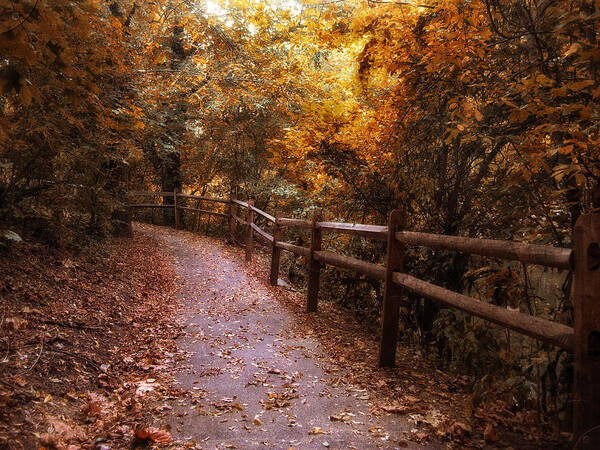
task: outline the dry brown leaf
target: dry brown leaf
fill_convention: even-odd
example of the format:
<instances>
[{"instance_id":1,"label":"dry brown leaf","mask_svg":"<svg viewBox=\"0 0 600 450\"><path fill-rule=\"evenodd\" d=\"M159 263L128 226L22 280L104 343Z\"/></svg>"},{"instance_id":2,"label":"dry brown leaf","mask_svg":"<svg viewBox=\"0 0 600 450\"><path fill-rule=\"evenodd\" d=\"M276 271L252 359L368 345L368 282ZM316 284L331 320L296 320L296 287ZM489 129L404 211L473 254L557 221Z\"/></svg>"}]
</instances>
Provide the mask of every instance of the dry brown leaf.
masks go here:
<instances>
[{"instance_id":1,"label":"dry brown leaf","mask_svg":"<svg viewBox=\"0 0 600 450\"><path fill-rule=\"evenodd\" d=\"M10 317L5 319L6 327L7 325L8 330L15 331L16 331L25 327L28 321L27 320L16 317Z\"/></svg>"},{"instance_id":2,"label":"dry brown leaf","mask_svg":"<svg viewBox=\"0 0 600 450\"><path fill-rule=\"evenodd\" d=\"M404 401L408 403L416 403L420 401L420 399L416 397L409 395L405 395L403 398Z\"/></svg>"},{"instance_id":3,"label":"dry brown leaf","mask_svg":"<svg viewBox=\"0 0 600 450\"><path fill-rule=\"evenodd\" d=\"M422 432L418 432L420 433L416 433L415 437L419 440L422 441L429 440L430 436L428 433Z\"/></svg>"},{"instance_id":4,"label":"dry brown leaf","mask_svg":"<svg viewBox=\"0 0 600 450\"><path fill-rule=\"evenodd\" d=\"M492 443L496 442L500 439L499 438L494 429L492 424L488 423L485 428L484 433L484 440L488 443Z\"/></svg>"},{"instance_id":5,"label":"dry brown leaf","mask_svg":"<svg viewBox=\"0 0 600 450\"><path fill-rule=\"evenodd\" d=\"M382 410L388 413L401 414L406 414L410 412L414 412L414 408L404 405L390 405L388 406L384 406L383 405Z\"/></svg>"},{"instance_id":6,"label":"dry brown leaf","mask_svg":"<svg viewBox=\"0 0 600 450\"><path fill-rule=\"evenodd\" d=\"M159 429L154 427L143 427L135 430L135 437L143 441L149 441L157 443L167 443L171 442L172 438L171 434L168 431Z\"/></svg>"},{"instance_id":7,"label":"dry brown leaf","mask_svg":"<svg viewBox=\"0 0 600 450\"><path fill-rule=\"evenodd\" d=\"M349 418L348 414L345 412L340 412L340 413L328 416L331 421L347 421Z\"/></svg>"},{"instance_id":8,"label":"dry brown leaf","mask_svg":"<svg viewBox=\"0 0 600 450\"><path fill-rule=\"evenodd\" d=\"M78 426L69 424L55 417L49 417L48 420L49 429L47 433L42 434L40 437L40 441L45 445L60 447L64 446L66 442L74 440L82 440L85 436L84 429Z\"/></svg>"},{"instance_id":9,"label":"dry brown leaf","mask_svg":"<svg viewBox=\"0 0 600 450\"><path fill-rule=\"evenodd\" d=\"M23 387L27 385L27 381L22 377L20 376L16 376L12 378L13 383L14 383L21 387Z\"/></svg>"}]
</instances>

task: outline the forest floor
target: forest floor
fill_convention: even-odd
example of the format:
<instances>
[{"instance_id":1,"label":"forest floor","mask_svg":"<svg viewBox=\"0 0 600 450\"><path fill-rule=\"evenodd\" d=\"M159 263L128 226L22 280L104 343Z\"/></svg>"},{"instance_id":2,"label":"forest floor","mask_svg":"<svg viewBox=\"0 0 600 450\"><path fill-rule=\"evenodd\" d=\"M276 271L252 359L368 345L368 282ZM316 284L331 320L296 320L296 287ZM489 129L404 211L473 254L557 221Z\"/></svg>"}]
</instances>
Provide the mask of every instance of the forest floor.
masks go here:
<instances>
[{"instance_id":1,"label":"forest floor","mask_svg":"<svg viewBox=\"0 0 600 450\"><path fill-rule=\"evenodd\" d=\"M151 446L170 448L391 448L492 447L537 448L543 444L527 413L507 420L501 409L473 410L463 377L442 374L413 349L398 347L397 368L377 368L377 337L347 311L322 301L316 314L306 314L304 296L285 288L268 286L268 257L259 253L251 264L245 264L242 250L217 239L167 228L137 224L134 239L117 239L111 246L87 250L76 256L32 244L19 244L0 257L1 320L0 401L0 448L112 449Z\"/></svg>"}]
</instances>

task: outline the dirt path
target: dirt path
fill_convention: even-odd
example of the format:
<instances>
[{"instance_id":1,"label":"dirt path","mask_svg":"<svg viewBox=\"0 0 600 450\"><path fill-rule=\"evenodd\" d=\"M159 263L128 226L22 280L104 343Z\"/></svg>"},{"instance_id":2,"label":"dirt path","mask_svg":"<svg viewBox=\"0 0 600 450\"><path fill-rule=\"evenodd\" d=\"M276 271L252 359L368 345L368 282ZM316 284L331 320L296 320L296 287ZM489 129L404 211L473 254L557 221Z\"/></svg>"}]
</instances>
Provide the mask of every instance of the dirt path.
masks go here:
<instances>
[{"instance_id":1,"label":"dirt path","mask_svg":"<svg viewBox=\"0 0 600 450\"><path fill-rule=\"evenodd\" d=\"M417 444L406 440L407 433L416 433L415 426L401 416L379 416L369 412L369 394L363 389L343 381L349 374L327 363L328 358L315 337L298 335L294 330L298 317L276 299L273 290L248 273L238 250L220 241L203 236L144 225L139 225L137 231L150 235L172 252L175 258L181 304L180 319L185 325L185 334L179 341L180 349L185 352L174 375L181 388L191 392L191 398L173 401L172 429L175 439L181 442L195 442L200 448L248 448L253 447L292 448L422 448Z\"/></svg>"}]
</instances>

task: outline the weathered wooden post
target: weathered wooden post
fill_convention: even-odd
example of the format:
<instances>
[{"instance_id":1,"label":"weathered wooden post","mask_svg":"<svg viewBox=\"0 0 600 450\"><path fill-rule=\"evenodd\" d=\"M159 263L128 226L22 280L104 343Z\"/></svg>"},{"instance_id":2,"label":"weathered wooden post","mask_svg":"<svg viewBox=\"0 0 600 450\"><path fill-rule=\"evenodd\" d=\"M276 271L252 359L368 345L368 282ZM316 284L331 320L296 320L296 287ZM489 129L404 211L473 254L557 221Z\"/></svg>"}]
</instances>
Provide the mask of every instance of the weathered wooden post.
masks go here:
<instances>
[{"instance_id":1,"label":"weathered wooden post","mask_svg":"<svg viewBox=\"0 0 600 450\"><path fill-rule=\"evenodd\" d=\"M179 230L180 228L180 218L177 199L178 189L174 187L173 195L174 207L174 211L175 229Z\"/></svg>"},{"instance_id":2,"label":"weathered wooden post","mask_svg":"<svg viewBox=\"0 0 600 450\"><path fill-rule=\"evenodd\" d=\"M574 427L574 437L577 444L575 448L600 448L600 214L585 214L577 220L574 231L574 287L573 291L574 317L574 343L575 347L573 411Z\"/></svg>"},{"instance_id":3,"label":"weathered wooden post","mask_svg":"<svg viewBox=\"0 0 600 450\"><path fill-rule=\"evenodd\" d=\"M231 244L235 243L234 237L235 231L235 221L234 217L236 209L236 203L235 205L234 201L236 198L235 194L230 197L229 205L230 204L228 220L229 230L229 237L228 239Z\"/></svg>"},{"instance_id":4,"label":"weathered wooden post","mask_svg":"<svg viewBox=\"0 0 600 450\"><path fill-rule=\"evenodd\" d=\"M309 277L308 281L307 298L307 312L313 312L317 311L318 303L318 297L321 263L315 259L315 252L320 251L322 243L322 234L321 230L317 225L318 222L322 221L322 214L320 210L316 210L314 213L312 218L310 254L308 264L308 273Z\"/></svg>"},{"instance_id":5,"label":"weathered wooden post","mask_svg":"<svg viewBox=\"0 0 600 450\"><path fill-rule=\"evenodd\" d=\"M248 200L247 203L248 205L246 219L246 225L245 248L245 259L247 262L251 262L254 242L253 241L253 230L252 226L254 218L254 212L252 208L254 205L254 200Z\"/></svg>"},{"instance_id":6,"label":"weathered wooden post","mask_svg":"<svg viewBox=\"0 0 600 450\"><path fill-rule=\"evenodd\" d=\"M277 248L277 242L281 240L281 228L278 222L281 214L275 214L275 222L273 230L272 255L271 261L270 278L270 284L273 286L277 286L279 273L280 264L281 248Z\"/></svg>"},{"instance_id":7,"label":"weathered wooden post","mask_svg":"<svg viewBox=\"0 0 600 450\"><path fill-rule=\"evenodd\" d=\"M393 282L392 277L394 272L401 272L405 269L403 268L405 245L395 238L395 233L405 227L405 216L403 210L397 209L391 212L388 219L388 225L387 248L384 298L382 310L381 327L381 338L379 356L379 366L386 367L394 366L396 353L397 340L399 321L399 312L402 292L402 288Z\"/></svg>"},{"instance_id":8,"label":"weathered wooden post","mask_svg":"<svg viewBox=\"0 0 600 450\"><path fill-rule=\"evenodd\" d=\"M200 231L200 227L201 215L199 212L196 212L196 217L195 224L193 227L193 231L198 232ZM201 201L200 200L196 200L195 207L196 209L200 209L201 203Z\"/></svg>"},{"instance_id":9,"label":"weathered wooden post","mask_svg":"<svg viewBox=\"0 0 600 450\"><path fill-rule=\"evenodd\" d=\"M208 214L206 216L204 232L205 235L209 235L207 234L209 233L212 219L212 215ZM203 213L198 213L198 216L201 216L202 214Z\"/></svg>"}]
</instances>

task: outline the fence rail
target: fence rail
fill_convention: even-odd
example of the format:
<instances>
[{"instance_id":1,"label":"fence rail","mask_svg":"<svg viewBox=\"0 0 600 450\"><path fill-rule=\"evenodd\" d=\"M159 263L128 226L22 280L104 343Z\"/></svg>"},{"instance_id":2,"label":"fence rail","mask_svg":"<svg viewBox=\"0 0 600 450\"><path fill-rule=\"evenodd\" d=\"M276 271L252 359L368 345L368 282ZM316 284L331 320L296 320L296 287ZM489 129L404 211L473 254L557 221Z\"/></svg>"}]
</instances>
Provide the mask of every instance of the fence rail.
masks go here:
<instances>
[{"instance_id":1,"label":"fence rail","mask_svg":"<svg viewBox=\"0 0 600 450\"><path fill-rule=\"evenodd\" d=\"M405 215L397 209L390 214L387 226L323 221L319 211L309 220L274 216L255 207L252 200L245 202L234 198L226 199L183 194L175 192L129 192L131 196L173 197L173 204L130 204L130 208L174 208L176 229L180 226L180 211L227 217L229 225L229 240L235 243L236 222L244 227L246 255L248 262L252 259L255 233L271 246L270 284L277 286L281 249L307 258L308 272L307 311L317 311L320 270L324 263L384 281L384 295L379 360L381 366L395 365L400 304L405 301L404 290L446 305L496 324L572 352L575 357L575 378L573 398L574 418L574 435L576 439L600 424L600 298L600 214L591 214L580 217L575 228L574 250L525 243L405 231ZM404 273L404 253L407 245L454 251L573 271L574 327L500 307L444 288ZM339 233L387 242L385 266L321 249L322 233ZM298 228L311 231L310 248L284 242L281 236L284 228ZM180 205L177 199L192 199L229 205L229 211L225 213ZM268 221L273 228L272 235L253 222L255 213ZM238 215L238 209L246 210L245 219Z\"/></svg>"},{"instance_id":2,"label":"fence rail","mask_svg":"<svg viewBox=\"0 0 600 450\"><path fill-rule=\"evenodd\" d=\"M166 197L172 197L174 196L174 192L170 192L148 191L128 191L128 195L131 196L142 196L151 197L155 196Z\"/></svg>"},{"instance_id":3,"label":"fence rail","mask_svg":"<svg viewBox=\"0 0 600 450\"><path fill-rule=\"evenodd\" d=\"M264 231L259 227L256 224L252 223L251 225L253 230L260 236L264 239L269 242L273 242L273 236Z\"/></svg>"},{"instance_id":4,"label":"fence rail","mask_svg":"<svg viewBox=\"0 0 600 450\"><path fill-rule=\"evenodd\" d=\"M572 250L547 246L505 241L464 237L440 235L416 232L401 231L396 233L396 239L408 245L424 246L431 248L453 250L461 252L503 259L519 261L520 262L564 269L571 269Z\"/></svg>"},{"instance_id":5,"label":"fence rail","mask_svg":"<svg viewBox=\"0 0 600 450\"><path fill-rule=\"evenodd\" d=\"M394 272L393 281L397 284L416 294L437 301L464 311L470 314L551 344L572 351L573 349L574 331L572 327L525 314L480 301L474 298L454 292L403 273Z\"/></svg>"},{"instance_id":6,"label":"fence rail","mask_svg":"<svg viewBox=\"0 0 600 450\"><path fill-rule=\"evenodd\" d=\"M251 206L252 211L253 211L262 216L268 220L272 222L274 222L276 221L275 217L253 206Z\"/></svg>"},{"instance_id":7,"label":"fence rail","mask_svg":"<svg viewBox=\"0 0 600 450\"><path fill-rule=\"evenodd\" d=\"M136 204L132 205L128 205L129 207L134 208L169 208L173 207L173 205L163 204Z\"/></svg>"},{"instance_id":8,"label":"fence rail","mask_svg":"<svg viewBox=\"0 0 600 450\"><path fill-rule=\"evenodd\" d=\"M381 226L360 224L332 222L320 222L315 225L325 232L340 233L364 237L367 238L385 241L387 240L387 226Z\"/></svg>"}]
</instances>

